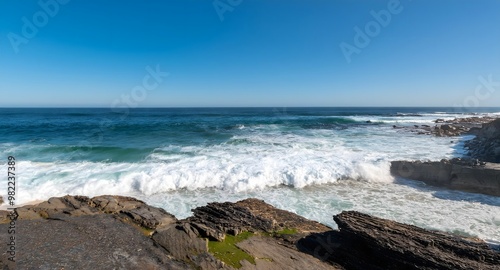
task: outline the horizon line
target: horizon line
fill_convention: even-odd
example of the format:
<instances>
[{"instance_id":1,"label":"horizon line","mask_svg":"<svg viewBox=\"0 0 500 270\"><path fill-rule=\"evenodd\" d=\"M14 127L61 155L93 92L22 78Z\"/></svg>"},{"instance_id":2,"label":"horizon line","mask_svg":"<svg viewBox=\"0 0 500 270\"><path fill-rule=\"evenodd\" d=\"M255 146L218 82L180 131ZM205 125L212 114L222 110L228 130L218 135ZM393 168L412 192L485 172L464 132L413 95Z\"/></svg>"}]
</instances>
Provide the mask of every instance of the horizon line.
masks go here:
<instances>
[{"instance_id":1,"label":"horizon line","mask_svg":"<svg viewBox=\"0 0 500 270\"><path fill-rule=\"evenodd\" d=\"M476 106L472 107L456 106L413 106L404 105L400 106L163 106L154 106L134 107L136 108L128 107L120 107L114 108L107 106L8 106L6 107L0 106L0 109L114 109L119 110L132 109L163 109L204 108L271 108L442 108L463 109L486 108L500 109L500 106Z\"/></svg>"}]
</instances>

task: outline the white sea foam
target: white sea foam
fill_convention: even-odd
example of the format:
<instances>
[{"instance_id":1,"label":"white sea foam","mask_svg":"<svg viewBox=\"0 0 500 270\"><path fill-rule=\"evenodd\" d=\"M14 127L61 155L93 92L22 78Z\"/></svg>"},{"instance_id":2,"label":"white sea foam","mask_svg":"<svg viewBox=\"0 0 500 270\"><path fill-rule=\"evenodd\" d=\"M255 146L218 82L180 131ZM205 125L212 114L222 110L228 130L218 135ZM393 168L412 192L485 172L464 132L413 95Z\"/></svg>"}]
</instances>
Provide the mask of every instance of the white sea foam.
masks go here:
<instances>
[{"instance_id":1,"label":"white sea foam","mask_svg":"<svg viewBox=\"0 0 500 270\"><path fill-rule=\"evenodd\" d=\"M18 166L22 174L20 202L62 195L67 193L88 195L134 193L149 195L181 189L193 189L212 188L238 192L282 185L299 188L315 185L333 183L340 179L353 179L362 181L390 183L393 179L389 172L390 161L396 159L439 159L453 156L455 151L449 139L405 134L399 134L393 129L379 127L368 134L364 128L355 128L334 132L330 130L312 130L303 135L282 133L278 131L248 133L234 137L226 143L206 147L202 146L167 146L156 149L142 162L136 163L116 162L112 163L84 161L80 162L47 162L19 161Z\"/></svg>"}]
</instances>

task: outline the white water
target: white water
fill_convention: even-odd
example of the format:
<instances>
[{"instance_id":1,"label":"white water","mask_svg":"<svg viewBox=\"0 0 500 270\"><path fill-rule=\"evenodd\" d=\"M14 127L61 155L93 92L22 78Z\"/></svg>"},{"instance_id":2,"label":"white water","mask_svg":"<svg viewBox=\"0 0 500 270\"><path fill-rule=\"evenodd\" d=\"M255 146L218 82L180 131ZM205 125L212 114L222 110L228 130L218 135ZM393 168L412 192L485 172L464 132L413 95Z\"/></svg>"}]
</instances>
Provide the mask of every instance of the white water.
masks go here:
<instances>
[{"instance_id":1,"label":"white water","mask_svg":"<svg viewBox=\"0 0 500 270\"><path fill-rule=\"evenodd\" d=\"M419 159L423 157L434 160L453 156L455 143L451 143L449 138L439 138L397 132L391 128L380 127L368 134L365 128L353 128L341 131L321 130L312 130L303 135L293 134L282 135L272 132L249 133L244 136L236 136L227 143L208 147L196 146L175 147L170 146L157 149L170 152L174 150L177 154L152 153L143 163L125 163L121 162L107 163L86 161L82 162L43 162L19 161L17 170L21 172L19 203L28 201L67 194L85 194L91 196L101 194L125 194L138 193L146 196L181 189L190 189L214 188L232 192L239 192L283 185L299 188L315 185L334 183L341 179L350 179L372 182L390 183L394 180L389 171L390 161L397 159Z\"/></svg>"}]
</instances>

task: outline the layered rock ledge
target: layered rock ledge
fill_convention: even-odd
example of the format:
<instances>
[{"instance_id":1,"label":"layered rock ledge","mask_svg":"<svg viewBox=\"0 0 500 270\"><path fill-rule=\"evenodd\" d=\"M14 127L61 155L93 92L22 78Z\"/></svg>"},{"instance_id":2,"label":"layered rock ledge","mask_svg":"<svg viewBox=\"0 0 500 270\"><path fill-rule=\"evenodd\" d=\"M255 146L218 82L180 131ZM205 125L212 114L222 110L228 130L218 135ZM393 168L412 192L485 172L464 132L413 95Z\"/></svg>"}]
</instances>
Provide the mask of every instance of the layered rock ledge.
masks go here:
<instances>
[{"instance_id":1,"label":"layered rock ledge","mask_svg":"<svg viewBox=\"0 0 500 270\"><path fill-rule=\"evenodd\" d=\"M417 227L371 216L353 211L347 211L333 217L338 226L340 231L331 231L320 234L311 235L299 241L299 247L303 250L320 257L327 261L332 261L340 264L347 269L474 269L499 269L500 261L500 254L492 250L484 243L475 239L465 239L445 233L427 230Z\"/></svg>"},{"instance_id":2,"label":"layered rock ledge","mask_svg":"<svg viewBox=\"0 0 500 270\"><path fill-rule=\"evenodd\" d=\"M450 160L443 160L434 162L408 161L395 161L391 162L391 174L397 176L409 179L421 181L427 184L434 186L469 192L487 194L487 195L500 196L500 164L479 162L474 160L469 160L454 159Z\"/></svg>"},{"instance_id":3,"label":"layered rock ledge","mask_svg":"<svg viewBox=\"0 0 500 270\"><path fill-rule=\"evenodd\" d=\"M234 203L211 203L193 210L194 216L180 221L162 209L150 206L134 198L118 196L102 196L91 198L80 196L66 196L59 198L52 198L38 205L21 207L16 210L16 264L8 260L9 255L3 250L0 256L0 269L236 269L452 269L498 269L500 254L492 250L481 241L470 241L449 234L431 231L355 212L344 212L334 217L340 230L335 230L287 211L276 208L258 199L248 199ZM2 242L9 241L8 227L12 225L7 211L0 211L0 238Z\"/></svg>"}]
</instances>

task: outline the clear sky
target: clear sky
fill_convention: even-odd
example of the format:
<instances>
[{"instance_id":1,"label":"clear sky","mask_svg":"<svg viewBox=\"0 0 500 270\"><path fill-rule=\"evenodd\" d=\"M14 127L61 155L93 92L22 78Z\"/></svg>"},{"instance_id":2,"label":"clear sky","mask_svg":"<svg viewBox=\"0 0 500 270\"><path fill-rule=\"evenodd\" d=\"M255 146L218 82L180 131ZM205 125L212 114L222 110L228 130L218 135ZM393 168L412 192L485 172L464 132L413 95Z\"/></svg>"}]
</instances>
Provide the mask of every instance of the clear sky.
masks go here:
<instances>
[{"instance_id":1,"label":"clear sky","mask_svg":"<svg viewBox=\"0 0 500 270\"><path fill-rule=\"evenodd\" d=\"M127 102L140 107L205 106L452 106L465 102L481 106L500 106L500 1L496 0L412 0L273 0L208 0L134 1L54 0L29 1L1 0L0 5L0 107L25 106L94 106L105 107ZM150 74L156 68L169 76L157 76L158 82ZM488 88L482 85L480 76L487 80L489 75L493 84Z\"/></svg>"}]
</instances>

